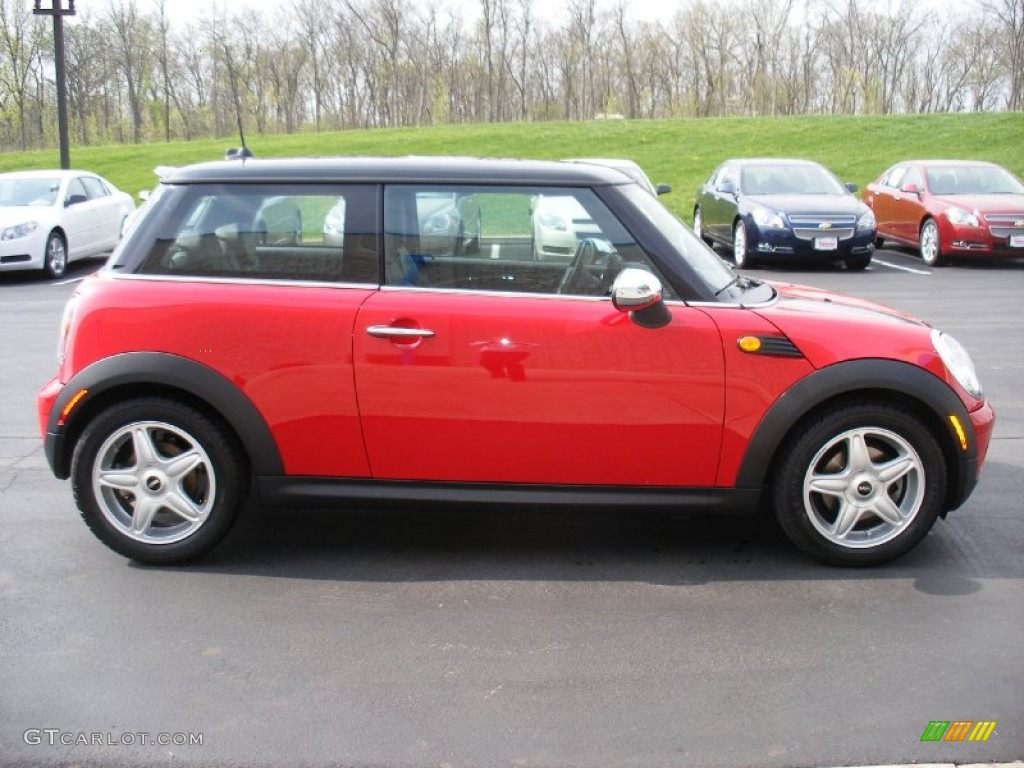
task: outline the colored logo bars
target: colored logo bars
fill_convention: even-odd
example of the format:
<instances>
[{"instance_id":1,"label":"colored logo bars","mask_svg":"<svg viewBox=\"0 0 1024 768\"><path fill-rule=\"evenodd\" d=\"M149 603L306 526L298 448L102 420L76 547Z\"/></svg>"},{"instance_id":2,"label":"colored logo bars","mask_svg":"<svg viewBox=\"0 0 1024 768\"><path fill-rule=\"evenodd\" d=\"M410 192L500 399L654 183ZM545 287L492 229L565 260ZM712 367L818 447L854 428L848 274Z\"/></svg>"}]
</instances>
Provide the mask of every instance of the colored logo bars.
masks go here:
<instances>
[{"instance_id":1,"label":"colored logo bars","mask_svg":"<svg viewBox=\"0 0 1024 768\"><path fill-rule=\"evenodd\" d=\"M931 721L922 734L920 741L976 741L980 742L987 741L997 725L997 721Z\"/></svg>"}]
</instances>

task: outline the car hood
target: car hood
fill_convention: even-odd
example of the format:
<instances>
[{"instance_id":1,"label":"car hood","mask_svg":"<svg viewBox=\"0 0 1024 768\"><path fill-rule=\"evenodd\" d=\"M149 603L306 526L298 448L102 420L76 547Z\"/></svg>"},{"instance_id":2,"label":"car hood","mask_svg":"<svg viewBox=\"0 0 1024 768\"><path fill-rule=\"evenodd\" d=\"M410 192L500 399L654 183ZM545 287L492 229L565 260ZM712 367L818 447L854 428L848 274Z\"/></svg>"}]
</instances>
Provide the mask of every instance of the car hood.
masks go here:
<instances>
[{"instance_id":1,"label":"car hood","mask_svg":"<svg viewBox=\"0 0 1024 768\"><path fill-rule=\"evenodd\" d=\"M840 214L861 215L866 209L864 204L852 196L843 194L837 195L820 195L779 194L775 195L746 195L745 200L750 203L754 203L776 211L781 211L787 214Z\"/></svg>"},{"instance_id":2,"label":"car hood","mask_svg":"<svg viewBox=\"0 0 1024 768\"><path fill-rule=\"evenodd\" d=\"M934 200L940 201L944 204L961 208L971 211L977 210L983 213L1008 213L1012 214L1019 213L1024 217L1024 195L1012 194L989 194L985 195L963 195L933 196Z\"/></svg>"},{"instance_id":3,"label":"car hood","mask_svg":"<svg viewBox=\"0 0 1024 768\"><path fill-rule=\"evenodd\" d=\"M49 221L53 216L53 210L51 206L0 206L0 226L4 227L23 223L29 221Z\"/></svg>"},{"instance_id":4,"label":"car hood","mask_svg":"<svg viewBox=\"0 0 1024 768\"><path fill-rule=\"evenodd\" d=\"M930 326L909 314L875 302L806 286L774 283L778 298L769 305L755 310L794 342L808 360L817 367L848 359L884 357L920 361L922 356L935 357L930 338Z\"/></svg>"}]
</instances>

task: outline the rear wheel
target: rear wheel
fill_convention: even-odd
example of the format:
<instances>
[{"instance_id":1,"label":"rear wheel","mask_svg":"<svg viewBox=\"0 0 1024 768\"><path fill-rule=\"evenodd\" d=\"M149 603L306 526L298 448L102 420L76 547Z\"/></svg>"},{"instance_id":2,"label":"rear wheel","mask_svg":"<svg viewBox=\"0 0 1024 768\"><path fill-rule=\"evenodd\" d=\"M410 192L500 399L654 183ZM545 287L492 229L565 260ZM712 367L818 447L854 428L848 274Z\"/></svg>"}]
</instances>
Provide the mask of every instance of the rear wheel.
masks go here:
<instances>
[{"instance_id":1,"label":"rear wheel","mask_svg":"<svg viewBox=\"0 0 1024 768\"><path fill-rule=\"evenodd\" d=\"M95 417L80 437L72 459L72 488L83 518L97 537L117 552L138 561L157 564L180 563L205 553L227 533L245 496L248 481L240 446L228 431L201 412L177 401L163 398L141 398L114 405Z\"/></svg>"},{"instance_id":2,"label":"rear wheel","mask_svg":"<svg viewBox=\"0 0 1024 768\"><path fill-rule=\"evenodd\" d=\"M944 265L946 261L942 253L938 227L934 219L926 219L921 227L919 245L921 257L926 265L935 267Z\"/></svg>"},{"instance_id":3,"label":"rear wheel","mask_svg":"<svg viewBox=\"0 0 1024 768\"><path fill-rule=\"evenodd\" d=\"M891 404L866 402L852 404L822 414L805 425L781 454L772 495L776 515L787 536L804 552L836 565L875 565L891 560L912 548L927 534L940 512L946 493L946 462L936 439L911 412Z\"/></svg>"}]
</instances>

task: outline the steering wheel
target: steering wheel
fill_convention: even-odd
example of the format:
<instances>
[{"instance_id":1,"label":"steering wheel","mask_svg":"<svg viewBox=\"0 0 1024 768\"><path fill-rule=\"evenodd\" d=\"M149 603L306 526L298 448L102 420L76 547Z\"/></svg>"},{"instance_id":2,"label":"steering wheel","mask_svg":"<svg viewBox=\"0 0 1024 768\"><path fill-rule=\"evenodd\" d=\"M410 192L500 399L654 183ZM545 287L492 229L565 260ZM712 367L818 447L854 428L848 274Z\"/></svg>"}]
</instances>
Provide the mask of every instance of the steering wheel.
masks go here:
<instances>
[{"instance_id":1,"label":"steering wheel","mask_svg":"<svg viewBox=\"0 0 1024 768\"><path fill-rule=\"evenodd\" d=\"M607 295L616 274L621 270L622 259L609 241L586 238L580 241L571 261L561 279L556 292L560 294L566 293L593 296Z\"/></svg>"}]
</instances>

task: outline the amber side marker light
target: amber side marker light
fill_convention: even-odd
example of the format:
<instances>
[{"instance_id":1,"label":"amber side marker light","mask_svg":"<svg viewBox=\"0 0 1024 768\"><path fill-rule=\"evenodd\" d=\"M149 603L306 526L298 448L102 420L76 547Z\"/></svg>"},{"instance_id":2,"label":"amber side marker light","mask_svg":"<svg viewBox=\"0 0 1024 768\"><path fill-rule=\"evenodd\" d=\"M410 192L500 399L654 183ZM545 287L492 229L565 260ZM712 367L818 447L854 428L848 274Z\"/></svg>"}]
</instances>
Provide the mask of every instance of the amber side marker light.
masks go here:
<instances>
[{"instance_id":1,"label":"amber side marker light","mask_svg":"<svg viewBox=\"0 0 1024 768\"><path fill-rule=\"evenodd\" d=\"M64 426L68 416L77 404L84 398L88 391L87 389L82 389L77 392L66 405L62 412L57 426Z\"/></svg>"},{"instance_id":2,"label":"amber side marker light","mask_svg":"<svg viewBox=\"0 0 1024 768\"><path fill-rule=\"evenodd\" d=\"M762 343L758 337L752 336L743 336L738 339L738 347L745 352L756 352L760 350Z\"/></svg>"},{"instance_id":3,"label":"amber side marker light","mask_svg":"<svg viewBox=\"0 0 1024 768\"><path fill-rule=\"evenodd\" d=\"M967 451L968 447L968 441L964 430L957 416L952 414L950 414L949 419L959 439L962 450Z\"/></svg>"}]
</instances>

